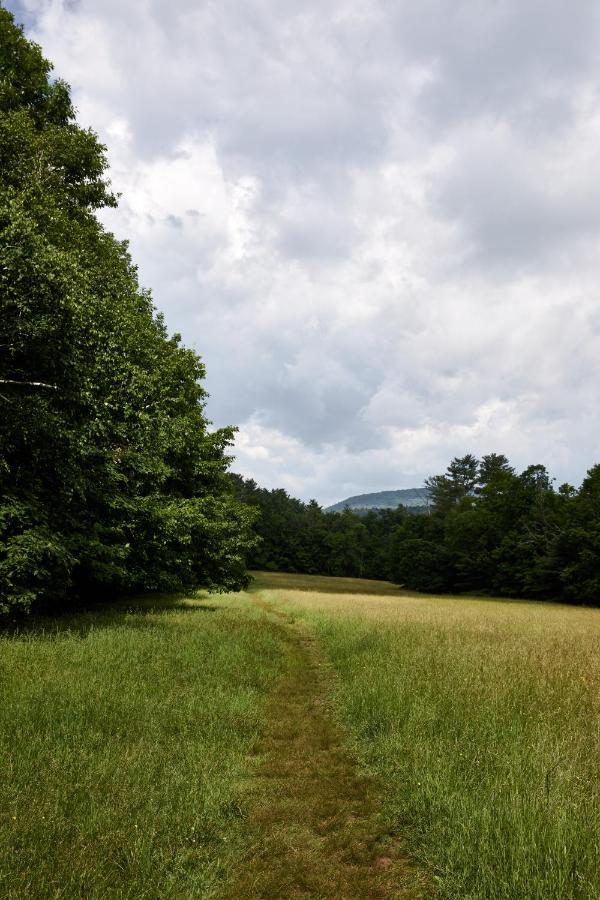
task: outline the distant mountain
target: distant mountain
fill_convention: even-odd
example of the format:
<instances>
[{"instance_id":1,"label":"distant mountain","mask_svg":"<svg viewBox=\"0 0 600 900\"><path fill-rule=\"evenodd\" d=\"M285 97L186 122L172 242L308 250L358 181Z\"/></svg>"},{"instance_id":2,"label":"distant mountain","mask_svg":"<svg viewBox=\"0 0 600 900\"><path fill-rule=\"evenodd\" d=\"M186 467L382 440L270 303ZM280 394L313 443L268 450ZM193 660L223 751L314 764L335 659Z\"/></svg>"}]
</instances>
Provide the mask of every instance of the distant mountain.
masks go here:
<instances>
[{"instance_id":1,"label":"distant mountain","mask_svg":"<svg viewBox=\"0 0 600 900\"><path fill-rule=\"evenodd\" d=\"M342 512L347 506L351 509L363 511L382 508L396 508L401 505L414 511L418 509L426 509L428 501L428 492L426 488L413 488L407 489L383 491L350 497L326 508L325 512Z\"/></svg>"}]
</instances>

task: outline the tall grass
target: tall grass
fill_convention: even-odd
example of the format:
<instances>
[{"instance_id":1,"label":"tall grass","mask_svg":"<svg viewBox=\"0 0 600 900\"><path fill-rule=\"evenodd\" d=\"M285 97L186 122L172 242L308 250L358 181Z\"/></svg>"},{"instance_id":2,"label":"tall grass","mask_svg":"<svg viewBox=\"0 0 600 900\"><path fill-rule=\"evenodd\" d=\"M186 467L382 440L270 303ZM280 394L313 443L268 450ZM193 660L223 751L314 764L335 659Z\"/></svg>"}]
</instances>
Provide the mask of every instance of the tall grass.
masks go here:
<instances>
[{"instance_id":1,"label":"tall grass","mask_svg":"<svg viewBox=\"0 0 600 900\"><path fill-rule=\"evenodd\" d=\"M342 715L354 733L357 753L385 784L387 818L391 828L408 839L414 855L436 877L440 898L495 898L509 900L600 897L600 611L540 604L452 598L334 594L333 578L327 591L291 590L264 582L288 608L312 621L337 672L337 697Z\"/></svg>"},{"instance_id":2,"label":"tall grass","mask_svg":"<svg viewBox=\"0 0 600 900\"><path fill-rule=\"evenodd\" d=\"M157 603L156 607L98 613L38 625L35 630L0 637L0 897L105 898L212 897L219 888L244 840L240 803L242 778L248 771L248 754L260 729L264 694L282 658L277 633L240 597Z\"/></svg>"}]
</instances>

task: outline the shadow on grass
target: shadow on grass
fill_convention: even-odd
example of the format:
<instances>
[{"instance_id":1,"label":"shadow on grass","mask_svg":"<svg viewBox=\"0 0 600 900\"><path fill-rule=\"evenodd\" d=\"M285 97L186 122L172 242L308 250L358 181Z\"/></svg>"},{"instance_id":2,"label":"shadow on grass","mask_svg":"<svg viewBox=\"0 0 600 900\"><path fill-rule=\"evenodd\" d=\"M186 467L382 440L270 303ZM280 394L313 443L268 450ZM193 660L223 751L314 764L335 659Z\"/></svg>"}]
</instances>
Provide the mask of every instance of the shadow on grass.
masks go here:
<instances>
[{"instance_id":1,"label":"shadow on grass","mask_svg":"<svg viewBox=\"0 0 600 900\"><path fill-rule=\"evenodd\" d=\"M405 590L389 582L369 579L278 572L258 571L251 572L252 580L249 590L253 592L263 590L286 590L310 592L341 594L362 594L399 597L414 593Z\"/></svg>"},{"instance_id":2,"label":"shadow on grass","mask_svg":"<svg viewBox=\"0 0 600 900\"><path fill-rule=\"evenodd\" d=\"M126 626L130 628L151 628L155 626L154 616L167 612L190 615L218 611L223 607L209 603L207 595L188 593L155 593L141 596L119 597L112 601L101 601L86 603L55 613L45 612L4 619L0 618L0 637L46 637L50 638L62 634L71 634L84 638L93 630Z\"/></svg>"}]
</instances>

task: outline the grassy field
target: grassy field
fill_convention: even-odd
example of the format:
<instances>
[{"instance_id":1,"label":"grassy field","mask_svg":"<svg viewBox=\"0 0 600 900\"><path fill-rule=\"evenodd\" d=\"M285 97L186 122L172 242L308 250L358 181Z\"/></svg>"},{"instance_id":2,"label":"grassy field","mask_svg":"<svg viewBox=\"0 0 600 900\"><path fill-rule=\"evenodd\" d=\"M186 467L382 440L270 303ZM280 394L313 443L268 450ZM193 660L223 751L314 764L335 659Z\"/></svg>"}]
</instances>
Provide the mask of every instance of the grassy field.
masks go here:
<instances>
[{"instance_id":1,"label":"grassy field","mask_svg":"<svg viewBox=\"0 0 600 900\"><path fill-rule=\"evenodd\" d=\"M443 598L404 593L382 582L258 573L250 594L188 598L159 598L54 620L33 620L25 631L0 633L0 898L283 898L300 897L413 898L430 895L457 900L551 900L600 897L600 610L471 598Z\"/></svg>"},{"instance_id":2,"label":"grassy field","mask_svg":"<svg viewBox=\"0 0 600 900\"><path fill-rule=\"evenodd\" d=\"M152 605L42 622L22 634L0 636L0 897L5 898L119 898L212 897L221 887L245 842L241 779L248 771L248 754L262 726L264 700L281 661L280 637L242 595L201 600L154 600Z\"/></svg>"},{"instance_id":3,"label":"grassy field","mask_svg":"<svg viewBox=\"0 0 600 900\"><path fill-rule=\"evenodd\" d=\"M385 813L390 827L406 838L417 861L433 874L441 898L540 898L600 898L600 610L486 599L444 598L404 594L385 584L353 582L348 591L347 580L291 577L258 573L256 587L277 606L308 622L317 634L337 676L336 696L341 714L354 736L356 753L386 787Z\"/></svg>"}]
</instances>

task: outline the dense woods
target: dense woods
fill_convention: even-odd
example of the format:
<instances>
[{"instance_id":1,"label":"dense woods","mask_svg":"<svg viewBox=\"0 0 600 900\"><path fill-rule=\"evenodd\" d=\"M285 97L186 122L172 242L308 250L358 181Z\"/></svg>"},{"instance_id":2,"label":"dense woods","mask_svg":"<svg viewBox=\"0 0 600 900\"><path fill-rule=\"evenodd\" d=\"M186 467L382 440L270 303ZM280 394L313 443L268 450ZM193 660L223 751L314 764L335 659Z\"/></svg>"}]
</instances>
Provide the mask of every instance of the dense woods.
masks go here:
<instances>
[{"instance_id":1,"label":"dense woods","mask_svg":"<svg viewBox=\"0 0 600 900\"><path fill-rule=\"evenodd\" d=\"M325 513L314 501L307 504L289 497L284 490L265 490L234 475L238 497L261 510L255 527L260 540L249 561L252 567L305 573L387 579L414 590L437 592L472 592L593 604L600 603L600 464L592 468L578 491L566 484L556 489L545 467L534 464L518 475L503 455L491 453L480 460L471 455L454 459L444 474L427 479L432 508L428 514L413 514L404 509L371 511L361 516L351 511Z\"/></svg>"},{"instance_id":2,"label":"dense woods","mask_svg":"<svg viewBox=\"0 0 600 900\"><path fill-rule=\"evenodd\" d=\"M128 250L100 225L94 212L117 203L105 178L106 152L93 133L77 126L67 84L50 77L51 67L37 46L26 40L6 9L0 13L0 612L42 603L62 604L67 597L104 591L171 588L194 582L214 588L234 588L243 584L250 512L233 498L226 472L233 429L210 432L204 413L203 364L195 353L181 346L179 336L170 337L147 292L141 289Z\"/></svg>"}]
</instances>

